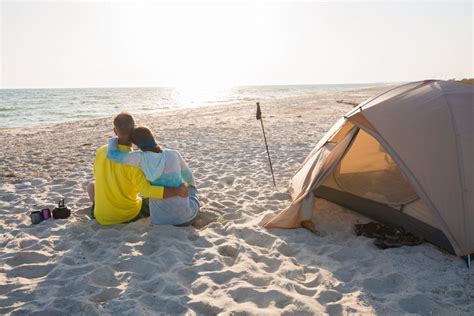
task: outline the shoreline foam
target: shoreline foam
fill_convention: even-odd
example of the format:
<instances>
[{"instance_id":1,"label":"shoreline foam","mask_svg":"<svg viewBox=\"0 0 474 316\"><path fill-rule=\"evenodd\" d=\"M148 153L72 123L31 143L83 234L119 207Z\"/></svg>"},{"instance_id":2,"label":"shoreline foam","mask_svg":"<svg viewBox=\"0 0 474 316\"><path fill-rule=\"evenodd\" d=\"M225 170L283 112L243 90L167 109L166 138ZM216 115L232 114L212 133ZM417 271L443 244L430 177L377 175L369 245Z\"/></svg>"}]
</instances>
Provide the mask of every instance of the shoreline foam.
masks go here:
<instances>
[{"instance_id":1,"label":"shoreline foam","mask_svg":"<svg viewBox=\"0 0 474 316\"><path fill-rule=\"evenodd\" d=\"M197 108L217 105L222 106L243 103L256 99L265 100L290 97L316 97L320 94L329 93L336 91L350 91L356 89L371 87L370 84L337 84L333 85L301 85L279 86L250 86L203 90L197 89L189 91L185 89L167 87L145 88L97 88L61 89L34 89L0 90L3 103L0 107L0 124L1 128L10 127L24 127L28 124L36 126L46 126L55 123L61 123L108 117L119 111L131 111L137 114L151 115L168 111ZM375 83L371 86L381 86L387 84Z\"/></svg>"}]
</instances>

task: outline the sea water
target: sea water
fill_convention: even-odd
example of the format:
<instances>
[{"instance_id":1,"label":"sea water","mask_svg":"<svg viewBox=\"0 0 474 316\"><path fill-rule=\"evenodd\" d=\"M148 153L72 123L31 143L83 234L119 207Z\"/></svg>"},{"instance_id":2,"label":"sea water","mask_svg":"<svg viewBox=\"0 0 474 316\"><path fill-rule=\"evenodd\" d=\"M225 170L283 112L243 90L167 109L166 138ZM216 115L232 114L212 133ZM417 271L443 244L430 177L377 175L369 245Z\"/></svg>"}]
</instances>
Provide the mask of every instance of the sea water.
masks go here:
<instances>
[{"instance_id":1,"label":"sea water","mask_svg":"<svg viewBox=\"0 0 474 316\"><path fill-rule=\"evenodd\" d=\"M280 86L254 86L236 87L224 89L208 89L198 88L194 89L172 88L93 88L67 89L0 89L0 128L25 127L47 125L75 120L80 120L104 117L109 117L121 111L128 111L134 114L157 112L172 109L185 108L221 104L225 106L240 102L255 102L274 98L309 95L322 92L337 91L373 86L378 84L342 84L338 85L302 85Z\"/></svg>"}]
</instances>

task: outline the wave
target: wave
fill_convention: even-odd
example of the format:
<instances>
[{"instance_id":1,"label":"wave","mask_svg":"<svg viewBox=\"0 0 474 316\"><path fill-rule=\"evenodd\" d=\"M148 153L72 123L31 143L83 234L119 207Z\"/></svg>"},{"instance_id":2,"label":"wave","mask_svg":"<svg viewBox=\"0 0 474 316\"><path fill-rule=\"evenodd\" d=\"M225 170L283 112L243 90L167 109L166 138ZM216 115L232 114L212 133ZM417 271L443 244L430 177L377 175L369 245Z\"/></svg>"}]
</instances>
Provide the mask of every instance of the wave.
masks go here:
<instances>
[{"instance_id":1,"label":"wave","mask_svg":"<svg viewBox=\"0 0 474 316\"><path fill-rule=\"evenodd\" d=\"M169 88L134 88L44 89L39 90L27 89L0 91L3 105L0 109L0 128L20 127L46 124L50 122L62 122L87 118L97 118L115 114L120 111L128 111L134 113L152 113L179 108L191 108L219 104L223 106L229 106L238 102L249 102L268 99L297 96L309 96L336 90L346 90L368 86L374 86L378 84L370 84L362 85L358 84L350 85L315 85L281 86L243 86L235 87L222 91L218 91L214 94L188 96L181 100L177 89Z\"/></svg>"}]
</instances>

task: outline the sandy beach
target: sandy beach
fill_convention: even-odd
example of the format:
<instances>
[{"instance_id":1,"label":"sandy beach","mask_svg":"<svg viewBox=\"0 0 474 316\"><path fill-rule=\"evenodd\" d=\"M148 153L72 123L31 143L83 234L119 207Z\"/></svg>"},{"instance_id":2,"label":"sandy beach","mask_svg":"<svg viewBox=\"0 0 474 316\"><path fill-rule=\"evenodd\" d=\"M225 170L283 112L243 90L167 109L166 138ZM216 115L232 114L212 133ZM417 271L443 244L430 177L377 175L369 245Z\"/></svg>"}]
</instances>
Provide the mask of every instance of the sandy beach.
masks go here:
<instances>
[{"instance_id":1,"label":"sandy beach","mask_svg":"<svg viewBox=\"0 0 474 316\"><path fill-rule=\"evenodd\" d=\"M372 314L468 315L474 312L474 275L462 259L444 252L431 244L383 250L374 247L372 239L355 236L353 224L371 221L358 214L325 200L316 201L320 216L317 235L305 229L287 230L265 230L257 225L264 215L284 209L289 202L286 186L291 177L324 133L352 106L338 101L358 103L387 88L377 87L348 91L319 93L314 95L267 100L261 104L278 189L273 187L260 125L256 120L254 102L180 110L136 116L138 123L149 126L156 134L160 145L180 151L194 172L203 207L195 227L152 226L148 218L126 225L101 226L89 218L90 203L84 188L93 179L92 168L96 150L112 136L112 118L73 122L32 128L0 130L3 146L0 157L0 314L86 315L115 314L259 315ZM31 226L29 212L47 207L53 208L61 197L73 211L73 216L64 220L50 220Z\"/></svg>"}]
</instances>

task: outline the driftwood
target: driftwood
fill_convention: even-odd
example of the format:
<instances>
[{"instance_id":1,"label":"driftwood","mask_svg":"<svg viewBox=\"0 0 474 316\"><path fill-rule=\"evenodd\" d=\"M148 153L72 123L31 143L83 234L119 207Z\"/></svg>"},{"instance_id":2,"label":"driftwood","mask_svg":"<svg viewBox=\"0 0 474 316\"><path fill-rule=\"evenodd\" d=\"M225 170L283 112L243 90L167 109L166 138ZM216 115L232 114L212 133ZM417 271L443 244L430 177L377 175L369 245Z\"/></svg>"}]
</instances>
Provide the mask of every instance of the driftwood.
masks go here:
<instances>
[{"instance_id":1,"label":"driftwood","mask_svg":"<svg viewBox=\"0 0 474 316\"><path fill-rule=\"evenodd\" d=\"M359 105L359 103L351 101L347 101L342 99L338 100L335 101L338 103L339 103L351 105L355 107L355 106Z\"/></svg>"}]
</instances>

